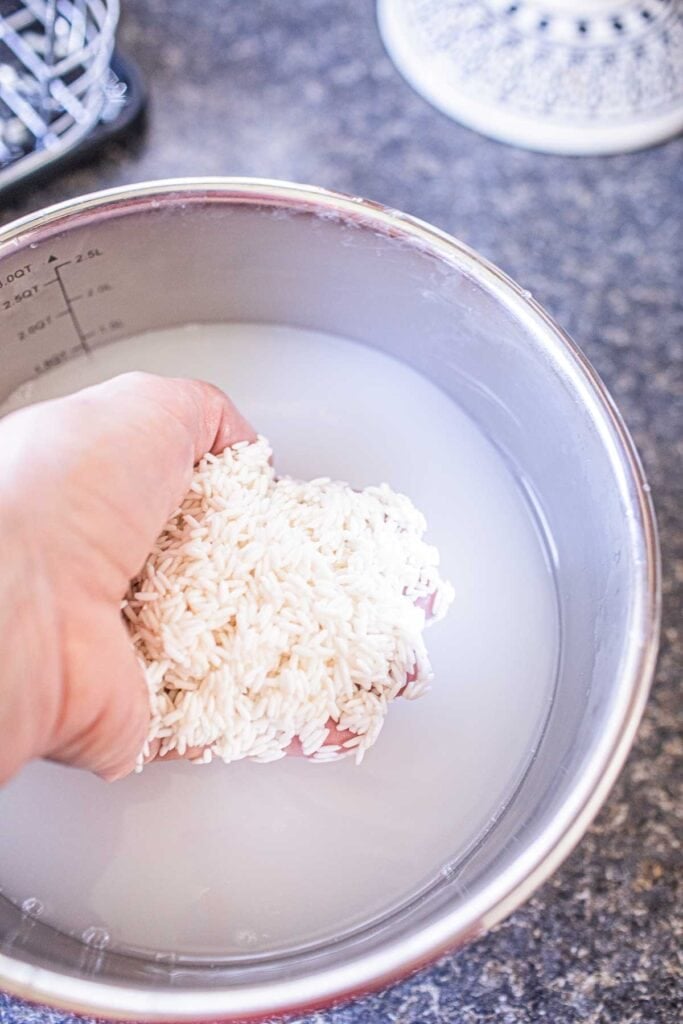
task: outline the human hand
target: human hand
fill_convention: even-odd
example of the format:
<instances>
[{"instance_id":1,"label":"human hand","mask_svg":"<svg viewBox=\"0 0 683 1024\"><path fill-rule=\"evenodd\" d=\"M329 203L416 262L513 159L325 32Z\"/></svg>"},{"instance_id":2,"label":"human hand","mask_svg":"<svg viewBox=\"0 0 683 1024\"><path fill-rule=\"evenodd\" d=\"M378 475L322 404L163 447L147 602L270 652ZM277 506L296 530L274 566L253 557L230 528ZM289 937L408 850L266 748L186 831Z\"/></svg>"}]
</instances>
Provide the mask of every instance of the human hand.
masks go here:
<instances>
[{"instance_id":1,"label":"human hand","mask_svg":"<svg viewBox=\"0 0 683 1024\"><path fill-rule=\"evenodd\" d=\"M145 740L149 719L147 690L118 608L131 578L139 571L164 524L187 491L194 463L209 450L217 453L240 440L254 440L254 432L225 395L209 384L130 373L64 398L20 410L0 421L0 640L3 657L0 675L0 784L32 757L45 757L89 769L110 780L129 773Z\"/></svg>"},{"instance_id":2,"label":"human hand","mask_svg":"<svg viewBox=\"0 0 683 1024\"><path fill-rule=\"evenodd\" d=\"M131 772L145 739L149 722L149 703L145 682L120 614L120 603L132 577L137 575L163 526L188 489L194 463L208 450L217 453L240 440L254 440L254 432L223 393L208 384L133 373L64 398L23 409L0 422L0 643L4 654L0 680L0 783L32 757L45 757L91 770L110 780ZM353 736L330 720L324 749L341 745ZM287 754L303 756L301 742L295 736ZM185 757L200 758L204 751L190 748ZM421 602L429 618L432 601ZM149 755L158 754L158 742Z\"/></svg>"}]
</instances>

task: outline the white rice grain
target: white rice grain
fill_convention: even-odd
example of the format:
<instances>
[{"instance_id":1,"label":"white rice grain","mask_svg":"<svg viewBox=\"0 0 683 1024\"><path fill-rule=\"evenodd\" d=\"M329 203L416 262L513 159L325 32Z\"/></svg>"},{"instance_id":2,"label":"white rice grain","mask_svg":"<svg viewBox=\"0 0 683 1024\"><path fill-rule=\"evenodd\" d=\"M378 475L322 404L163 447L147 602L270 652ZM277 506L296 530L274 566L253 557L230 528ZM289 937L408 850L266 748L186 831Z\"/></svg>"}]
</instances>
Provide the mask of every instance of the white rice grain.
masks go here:
<instances>
[{"instance_id":1,"label":"white rice grain","mask_svg":"<svg viewBox=\"0 0 683 1024\"><path fill-rule=\"evenodd\" d=\"M393 492L386 484L359 492L323 477L307 483L274 476L269 443L262 436L253 444L239 443L218 456L208 454L198 464L186 499L170 518L138 578L132 582L121 611L147 679L152 717L143 755L159 740L162 753L199 748L194 763L209 763L214 755L228 762L247 757L266 763L281 758L295 739L304 754L324 763L352 753L359 763L380 732L390 703L399 694L412 699L427 691L431 671L422 635L427 616L415 603L431 599L433 619L443 618L454 597L451 586L439 577L437 550L423 541L426 522L407 497Z\"/></svg>"}]
</instances>

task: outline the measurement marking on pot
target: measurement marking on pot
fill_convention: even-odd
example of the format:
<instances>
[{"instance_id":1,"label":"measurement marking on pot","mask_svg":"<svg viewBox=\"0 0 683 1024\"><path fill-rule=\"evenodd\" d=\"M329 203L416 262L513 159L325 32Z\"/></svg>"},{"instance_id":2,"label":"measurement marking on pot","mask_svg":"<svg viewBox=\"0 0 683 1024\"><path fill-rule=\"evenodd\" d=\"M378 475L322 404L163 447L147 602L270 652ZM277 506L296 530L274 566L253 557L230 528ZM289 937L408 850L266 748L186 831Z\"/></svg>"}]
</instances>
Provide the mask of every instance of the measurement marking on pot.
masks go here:
<instances>
[{"instance_id":1,"label":"measurement marking on pot","mask_svg":"<svg viewBox=\"0 0 683 1024\"><path fill-rule=\"evenodd\" d=\"M1 299L0 307L3 311L7 311L21 303L36 297L38 295L39 287L38 284L22 289L14 293L11 297Z\"/></svg>"},{"instance_id":2,"label":"measurement marking on pot","mask_svg":"<svg viewBox=\"0 0 683 1024\"><path fill-rule=\"evenodd\" d=\"M6 319L18 342L30 342L38 334L44 335L40 340L49 353L33 366L37 376L79 353L90 354L94 348L126 330L124 320L118 318L111 306L115 286L109 280L93 280L86 266L102 268L105 264L105 252L96 246L67 256L49 250L45 259L19 265L0 273L0 319ZM54 341L54 349L50 352L53 329L59 329ZM76 336L77 345L70 344L69 334ZM106 308L100 309L98 299L106 303Z\"/></svg>"},{"instance_id":3,"label":"measurement marking on pot","mask_svg":"<svg viewBox=\"0 0 683 1024\"><path fill-rule=\"evenodd\" d=\"M52 284L57 283L59 287L66 306L65 312L69 315L81 346L86 353L90 353L91 350L88 344L88 339L91 335L87 334L83 329L73 307L73 303L83 296L71 297L67 292L61 272L63 267L70 265L71 261L67 260L60 263L56 263L54 267L55 277L46 282L45 286Z\"/></svg>"},{"instance_id":4,"label":"measurement marking on pot","mask_svg":"<svg viewBox=\"0 0 683 1024\"><path fill-rule=\"evenodd\" d=\"M0 290L10 285L15 284L31 274L33 265L29 263L16 268L12 271L5 274L0 275Z\"/></svg>"},{"instance_id":5,"label":"measurement marking on pot","mask_svg":"<svg viewBox=\"0 0 683 1024\"><path fill-rule=\"evenodd\" d=\"M22 328L18 333L18 337L19 341L25 341L30 337L48 327L52 322L52 315L47 315Z\"/></svg>"}]
</instances>

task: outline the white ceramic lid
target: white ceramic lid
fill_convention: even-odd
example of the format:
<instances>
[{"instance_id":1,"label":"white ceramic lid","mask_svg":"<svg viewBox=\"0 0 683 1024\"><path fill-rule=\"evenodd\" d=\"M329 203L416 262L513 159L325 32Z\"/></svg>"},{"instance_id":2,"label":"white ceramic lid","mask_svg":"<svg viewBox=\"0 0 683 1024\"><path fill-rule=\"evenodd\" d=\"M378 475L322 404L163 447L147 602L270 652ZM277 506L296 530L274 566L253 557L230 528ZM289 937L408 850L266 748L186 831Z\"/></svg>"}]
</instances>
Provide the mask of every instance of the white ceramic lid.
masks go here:
<instances>
[{"instance_id":1,"label":"white ceramic lid","mask_svg":"<svg viewBox=\"0 0 683 1024\"><path fill-rule=\"evenodd\" d=\"M683 0L643 0L639 3L610 0L378 0L378 18L384 42L397 67L418 92L449 116L488 136L529 149L566 154L606 154L639 149L661 142L683 130Z\"/></svg>"}]
</instances>

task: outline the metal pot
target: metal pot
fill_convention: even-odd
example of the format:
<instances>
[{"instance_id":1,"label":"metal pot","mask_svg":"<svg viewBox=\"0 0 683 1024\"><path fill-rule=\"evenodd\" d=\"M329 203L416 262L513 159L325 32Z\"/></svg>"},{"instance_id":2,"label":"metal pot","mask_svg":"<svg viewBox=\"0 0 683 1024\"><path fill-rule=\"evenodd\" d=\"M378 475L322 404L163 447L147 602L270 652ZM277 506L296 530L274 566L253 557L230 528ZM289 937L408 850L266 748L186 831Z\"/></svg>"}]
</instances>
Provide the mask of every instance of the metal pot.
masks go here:
<instances>
[{"instance_id":1,"label":"metal pot","mask_svg":"<svg viewBox=\"0 0 683 1024\"><path fill-rule=\"evenodd\" d=\"M0 896L0 987L27 998L97 1015L153 1020L264 1017L324 1003L386 982L481 934L529 897L571 851L604 801L626 757L644 706L655 661L659 610L659 575L655 526L649 493L633 444L607 392L581 353L526 292L472 251L435 228L373 203L308 187L246 178L154 182L86 196L25 218L0 232L1 400L22 382L86 350L145 330L189 322L262 321L309 327L364 341L405 361L433 380L478 423L518 471L552 539L561 618L562 649L555 697L542 741L514 799L478 845L457 877L447 877L393 914L313 949L223 962L170 964L105 950L95 952L38 920L23 928L21 910Z\"/></svg>"}]
</instances>

